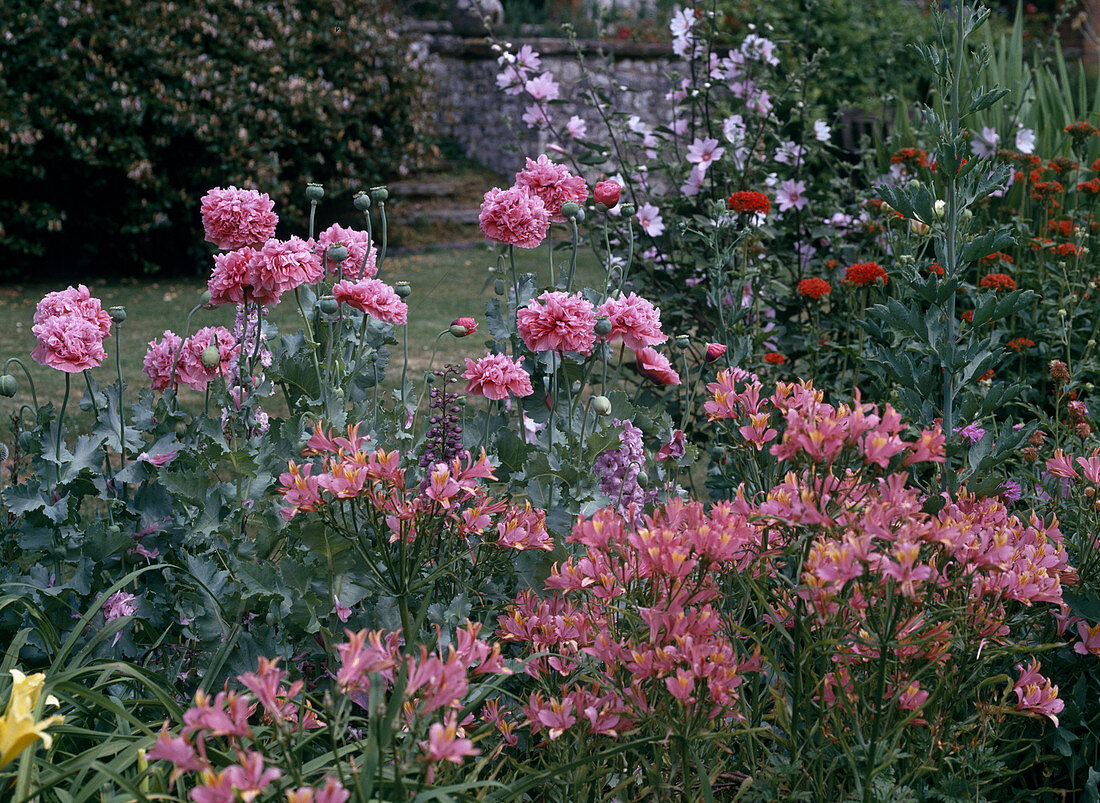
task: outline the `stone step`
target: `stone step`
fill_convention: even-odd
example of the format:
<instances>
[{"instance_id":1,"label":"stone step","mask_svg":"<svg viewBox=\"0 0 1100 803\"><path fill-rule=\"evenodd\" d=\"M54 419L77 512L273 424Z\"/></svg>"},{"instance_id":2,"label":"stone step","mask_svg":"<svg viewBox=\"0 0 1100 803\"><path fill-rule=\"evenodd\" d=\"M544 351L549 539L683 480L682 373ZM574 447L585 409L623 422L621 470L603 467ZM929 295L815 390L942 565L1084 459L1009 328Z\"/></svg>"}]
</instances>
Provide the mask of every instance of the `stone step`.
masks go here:
<instances>
[{"instance_id":1,"label":"stone step","mask_svg":"<svg viewBox=\"0 0 1100 803\"><path fill-rule=\"evenodd\" d=\"M455 194L459 185L454 180L431 178L416 178L393 182L388 185L389 192L396 197L413 198L444 198Z\"/></svg>"},{"instance_id":2,"label":"stone step","mask_svg":"<svg viewBox=\"0 0 1100 803\"><path fill-rule=\"evenodd\" d=\"M411 214L407 220L410 225L437 223L460 224L478 224L480 209L439 209L437 210L428 210Z\"/></svg>"}]
</instances>

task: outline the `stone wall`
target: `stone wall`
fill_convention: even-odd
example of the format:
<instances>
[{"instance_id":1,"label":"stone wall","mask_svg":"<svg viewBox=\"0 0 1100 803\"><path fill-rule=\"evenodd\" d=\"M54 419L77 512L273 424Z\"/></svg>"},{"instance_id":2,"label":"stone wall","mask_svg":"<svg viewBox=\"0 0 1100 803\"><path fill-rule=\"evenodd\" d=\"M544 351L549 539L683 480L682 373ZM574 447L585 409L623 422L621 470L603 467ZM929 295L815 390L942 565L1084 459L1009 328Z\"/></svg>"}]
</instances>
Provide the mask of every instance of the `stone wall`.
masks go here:
<instances>
[{"instance_id":1,"label":"stone wall","mask_svg":"<svg viewBox=\"0 0 1100 803\"><path fill-rule=\"evenodd\" d=\"M455 139L470 159L509 178L523 166L523 156L542 154L555 139L551 133L528 128L521 118L530 99L526 94L506 95L496 87L498 53L483 39L465 39L437 31L421 33L434 77L434 94L426 100L437 109L439 134ZM534 38L510 42L516 50L523 44L529 44L542 55L542 71L550 70L561 85L561 97L565 102L550 105L556 126L562 126L573 114L584 118L588 125L588 139L598 138L603 129L598 112L582 101L583 74L586 70L591 80L612 99L610 112L634 114L654 126L668 122L671 105L664 98L671 85L666 76L672 50L665 45L624 42L579 42L586 69L582 71L574 45L563 39ZM614 62L613 82L603 67L607 58Z\"/></svg>"}]
</instances>

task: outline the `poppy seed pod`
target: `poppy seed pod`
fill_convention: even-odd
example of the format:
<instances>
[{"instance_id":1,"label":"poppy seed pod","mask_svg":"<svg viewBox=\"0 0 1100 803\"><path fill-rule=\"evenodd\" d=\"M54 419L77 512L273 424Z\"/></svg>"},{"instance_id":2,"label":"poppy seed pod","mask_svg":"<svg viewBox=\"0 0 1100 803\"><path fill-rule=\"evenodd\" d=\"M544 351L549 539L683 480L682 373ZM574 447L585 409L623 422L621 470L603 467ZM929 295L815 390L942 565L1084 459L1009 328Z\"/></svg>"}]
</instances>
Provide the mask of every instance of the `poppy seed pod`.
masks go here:
<instances>
[{"instance_id":1,"label":"poppy seed pod","mask_svg":"<svg viewBox=\"0 0 1100 803\"><path fill-rule=\"evenodd\" d=\"M371 199L369 194L363 191L356 193L353 199L353 206L359 211L367 211L371 205Z\"/></svg>"},{"instance_id":2,"label":"poppy seed pod","mask_svg":"<svg viewBox=\"0 0 1100 803\"><path fill-rule=\"evenodd\" d=\"M336 243L328 248L327 254L330 261L336 263L342 262L347 258L348 252L346 247L340 243Z\"/></svg>"},{"instance_id":3,"label":"poppy seed pod","mask_svg":"<svg viewBox=\"0 0 1100 803\"><path fill-rule=\"evenodd\" d=\"M127 314L125 306L111 306L108 311L111 318L114 323L119 324L126 320Z\"/></svg>"},{"instance_id":4,"label":"poppy seed pod","mask_svg":"<svg viewBox=\"0 0 1100 803\"><path fill-rule=\"evenodd\" d=\"M314 183L308 183L305 192L307 199L314 201L320 201L324 196L324 189L322 185Z\"/></svg>"}]
</instances>

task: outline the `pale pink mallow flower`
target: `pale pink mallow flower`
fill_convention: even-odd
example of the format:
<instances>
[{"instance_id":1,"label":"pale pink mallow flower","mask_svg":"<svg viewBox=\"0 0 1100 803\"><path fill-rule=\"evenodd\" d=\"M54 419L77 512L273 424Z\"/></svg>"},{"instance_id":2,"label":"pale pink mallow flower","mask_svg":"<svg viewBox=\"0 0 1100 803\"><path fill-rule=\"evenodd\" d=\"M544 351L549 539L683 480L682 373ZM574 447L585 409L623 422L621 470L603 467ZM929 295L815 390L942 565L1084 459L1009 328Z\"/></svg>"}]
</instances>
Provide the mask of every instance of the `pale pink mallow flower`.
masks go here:
<instances>
[{"instance_id":1,"label":"pale pink mallow flower","mask_svg":"<svg viewBox=\"0 0 1100 803\"><path fill-rule=\"evenodd\" d=\"M566 130L569 135L574 138L584 138L587 134L587 126L585 121L577 115L573 115L566 124Z\"/></svg>"},{"instance_id":2,"label":"pale pink mallow flower","mask_svg":"<svg viewBox=\"0 0 1100 803\"><path fill-rule=\"evenodd\" d=\"M524 187L542 200L553 222L564 222L565 218L561 214L561 205L570 200L582 205L588 197L588 189L584 179L571 174L566 166L552 163L546 155L542 153L537 160L526 159L526 168L515 175L515 186Z\"/></svg>"},{"instance_id":3,"label":"pale pink mallow flower","mask_svg":"<svg viewBox=\"0 0 1100 803\"><path fill-rule=\"evenodd\" d=\"M651 204L647 203L637 210L637 217L639 224L648 236L655 237L659 236L664 232L665 228L662 217L657 207Z\"/></svg>"},{"instance_id":4,"label":"pale pink mallow flower","mask_svg":"<svg viewBox=\"0 0 1100 803\"><path fill-rule=\"evenodd\" d=\"M71 286L62 291L57 291L46 294L37 305L33 320L33 324L39 324L49 318L61 317L67 315L75 315L84 319L96 326L103 340L109 335L112 324L110 316L102 307L101 300L91 296L88 288L82 284L75 288Z\"/></svg>"},{"instance_id":5,"label":"pale pink mallow flower","mask_svg":"<svg viewBox=\"0 0 1100 803\"><path fill-rule=\"evenodd\" d=\"M466 370L463 377L468 380L465 392L482 395L491 400L501 400L507 398L510 394L519 397L525 397L534 393L530 377L521 366L523 356L514 361L505 354L487 354L475 362L471 358L466 358Z\"/></svg>"},{"instance_id":6,"label":"pale pink mallow flower","mask_svg":"<svg viewBox=\"0 0 1100 803\"><path fill-rule=\"evenodd\" d=\"M804 181L789 179L779 183L776 193L776 200L780 211L787 211L791 209L804 209L808 204L808 200L805 196L806 188Z\"/></svg>"},{"instance_id":7,"label":"pale pink mallow flower","mask_svg":"<svg viewBox=\"0 0 1100 803\"><path fill-rule=\"evenodd\" d=\"M688 148L686 159L689 163L697 165L704 174L711 164L721 158L724 152L724 148L720 147L717 139L711 138L696 138Z\"/></svg>"},{"instance_id":8,"label":"pale pink mallow flower","mask_svg":"<svg viewBox=\"0 0 1100 803\"><path fill-rule=\"evenodd\" d=\"M253 248L246 246L235 250L214 255L214 268L208 281L208 289L210 293L210 304L217 306L230 303L240 304L255 299L250 292L251 278L251 266L256 256L256 252Z\"/></svg>"},{"instance_id":9,"label":"pale pink mallow flower","mask_svg":"<svg viewBox=\"0 0 1100 803\"><path fill-rule=\"evenodd\" d=\"M228 378L234 374L240 351L231 333L226 327L203 327L184 341L176 369L176 376L179 383L198 391L205 390L209 382L218 378ZM218 361L209 367L204 363L203 356L209 346L216 346Z\"/></svg>"},{"instance_id":10,"label":"pale pink mallow flower","mask_svg":"<svg viewBox=\"0 0 1100 803\"><path fill-rule=\"evenodd\" d=\"M597 316L606 317L613 327L605 339L609 342L621 337L626 348L639 349L665 342L669 338L661 331L660 310L646 299L633 293L617 298L610 298L597 308Z\"/></svg>"},{"instance_id":11,"label":"pale pink mallow flower","mask_svg":"<svg viewBox=\"0 0 1100 803\"><path fill-rule=\"evenodd\" d=\"M377 273L377 250L373 247L370 235L366 232L344 227L338 224L334 224L318 235L317 239L320 252L337 243L344 245L347 250L347 257L340 263L330 260L326 260L327 271L329 275L338 275L342 269L342 276L360 279L374 277Z\"/></svg>"},{"instance_id":12,"label":"pale pink mallow flower","mask_svg":"<svg viewBox=\"0 0 1100 803\"><path fill-rule=\"evenodd\" d=\"M479 226L484 235L490 240L529 249L537 247L545 239L550 223L550 213L541 199L524 187L514 186L506 190L494 188L485 193L479 216Z\"/></svg>"},{"instance_id":13,"label":"pale pink mallow flower","mask_svg":"<svg viewBox=\"0 0 1100 803\"><path fill-rule=\"evenodd\" d=\"M323 275L320 258L310 243L295 236L285 241L270 239L254 255L249 265L248 281L255 299L265 304L277 303L281 295L302 285L319 281Z\"/></svg>"},{"instance_id":14,"label":"pale pink mallow flower","mask_svg":"<svg viewBox=\"0 0 1100 803\"><path fill-rule=\"evenodd\" d=\"M558 99L560 95L560 86L554 78L551 72L548 71L526 81L524 87L525 91L533 98L538 101L550 101Z\"/></svg>"},{"instance_id":15,"label":"pale pink mallow flower","mask_svg":"<svg viewBox=\"0 0 1100 803\"><path fill-rule=\"evenodd\" d=\"M103 610L106 621L111 621L122 617L135 615L137 609L135 595L127 592L119 591L107 598L103 605Z\"/></svg>"},{"instance_id":16,"label":"pale pink mallow flower","mask_svg":"<svg viewBox=\"0 0 1100 803\"><path fill-rule=\"evenodd\" d=\"M170 330L165 330L161 339L149 341L148 349L143 361L143 370L152 380L152 390L161 391L173 386L173 371L183 340Z\"/></svg>"},{"instance_id":17,"label":"pale pink mallow flower","mask_svg":"<svg viewBox=\"0 0 1100 803\"><path fill-rule=\"evenodd\" d=\"M357 282L347 279L333 286L333 295L338 303L347 304L381 321L397 325L403 325L407 323L408 306L398 295L394 288L379 279L365 279Z\"/></svg>"},{"instance_id":18,"label":"pale pink mallow flower","mask_svg":"<svg viewBox=\"0 0 1100 803\"><path fill-rule=\"evenodd\" d=\"M635 351L636 363L638 370L656 383L664 385L678 385L682 382L679 374L673 369L667 357L651 348L647 347Z\"/></svg>"},{"instance_id":19,"label":"pale pink mallow flower","mask_svg":"<svg viewBox=\"0 0 1100 803\"><path fill-rule=\"evenodd\" d=\"M588 355L595 344L596 315L594 306L578 293L572 295L557 291L546 291L517 312L517 329L528 348L535 352L551 350L561 352L575 352Z\"/></svg>"},{"instance_id":20,"label":"pale pink mallow flower","mask_svg":"<svg viewBox=\"0 0 1100 803\"><path fill-rule=\"evenodd\" d=\"M273 202L267 194L252 190L239 189L232 185L228 188L212 188L201 200L201 213L206 240L223 250L233 250L247 245L256 246L265 242L273 236L278 222Z\"/></svg>"},{"instance_id":21,"label":"pale pink mallow flower","mask_svg":"<svg viewBox=\"0 0 1100 803\"><path fill-rule=\"evenodd\" d=\"M75 314L45 318L31 328L38 342L31 356L39 364L68 373L76 373L99 366L106 358L107 354L102 344L103 338L101 331L96 325L85 318Z\"/></svg>"}]
</instances>

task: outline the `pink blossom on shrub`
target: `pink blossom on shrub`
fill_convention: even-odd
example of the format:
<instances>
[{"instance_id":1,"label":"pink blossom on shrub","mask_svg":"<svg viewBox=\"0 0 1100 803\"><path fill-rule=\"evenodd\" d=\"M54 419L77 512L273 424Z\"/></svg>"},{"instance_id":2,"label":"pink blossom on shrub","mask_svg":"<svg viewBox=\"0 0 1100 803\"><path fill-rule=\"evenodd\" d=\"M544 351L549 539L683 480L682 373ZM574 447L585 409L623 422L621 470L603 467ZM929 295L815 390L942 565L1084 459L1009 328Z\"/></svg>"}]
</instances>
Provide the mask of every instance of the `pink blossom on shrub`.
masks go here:
<instances>
[{"instance_id":1,"label":"pink blossom on shrub","mask_svg":"<svg viewBox=\"0 0 1100 803\"><path fill-rule=\"evenodd\" d=\"M571 295L558 291L546 291L517 312L517 329L528 348L535 352L548 350L589 354L594 346L596 337L595 330L596 316L594 306L578 293Z\"/></svg>"},{"instance_id":2,"label":"pink blossom on shrub","mask_svg":"<svg viewBox=\"0 0 1100 803\"><path fill-rule=\"evenodd\" d=\"M210 381L218 378L227 379L235 375L240 349L229 330L222 326L202 328L184 341L176 369L177 382L192 389L201 391L205 389ZM204 364L203 355L209 346L217 346L218 363L209 368Z\"/></svg>"},{"instance_id":3,"label":"pink blossom on shrub","mask_svg":"<svg viewBox=\"0 0 1100 803\"><path fill-rule=\"evenodd\" d=\"M627 349L640 349L665 342L669 338L661 331L660 310L649 301L632 292L627 296L610 298L597 308L597 315L608 318L612 325L611 331L605 338L609 342L621 337Z\"/></svg>"},{"instance_id":4,"label":"pink blossom on shrub","mask_svg":"<svg viewBox=\"0 0 1100 803\"><path fill-rule=\"evenodd\" d=\"M537 160L526 159L526 168L516 173L515 186L524 187L542 200L550 216L550 220L556 222L564 222L565 218L561 215L561 205L570 200L582 205L589 195L585 179L571 174L566 166L551 162L546 155L542 153Z\"/></svg>"},{"instance_id":5,"label":"pink blossom on shrub","mask_svg":"<svg viewBox=\"0 0 1100 803\"><path fill-rule=\"evenodd\" d=\"M347 304L381 321L397 325L403 325L407 323L408 308L406 303L399 297L393 287L377 279L367 279L356 281L346 279L333 287L333 295L339 304Z\"/></svg>"},{"instance_id":6,"label":"pink blossom on shrub","mask_svg":"<svg viewBox=\"0 0 1100 803\"><path fill-rule=\"evenodd\" d=\"M208 281L208 289L210 293L210 303L215 306L231 303L242 303L256 300L250 291L254 277L252 273L253 260L257 257L254 248L245 246L235 250L214 255L215 266Z\"/></svg>"},{"instance_id":7,"label":"pink blossom on shrub","mask_svg":"<svg viewBox=\"0 0 1100 803\"><path fill-rule=\"evenodd\" d=\"M161 339L149 341L148 349L143 361L143 370L152 380L152 390L162 391L172 386L173 370L183 340L170 330L165 330Z\"/></svg>"},{"instance_id":8,"label":"pink blossom on shrub","mask_svg":"<svg viewBox=\"0 0 1100 803\"><path fill-rule=\"evenodd\" d=\"M468 380L466 392L479 394L493 400L499 400L507 398L509 394L519 397L530 396L533 392L530 376L522 368L523 356L514 361L505 354L487 354L476 362L466 357L466 371L462 377Z\"/></svg>"},{"instance_id":9,"label":"pink blossom on shrub","mask_svg":"<svg viewBox=\"0 0 1100 803\"><path fill-rule=\"evenodd\" d=\"M45 318L31 328L38 342L31 355L37 363L68 373L76 373L99 366L107 356L102 344L103 336L101 328L78 313Z\"/></svg>"},{"instance_id":10,"label":"pink blossom on shrub","mask_svg":"<svg viewBox=\"0 0 1100 803\"><path fill-rule=\"evenodd\" d=\"M104 311L100 299L91 296L88 288L82 284L75 288L71 286L62 291L55 291L47 294L38 302L32 323L39 324L49 318L73 315L83 318L96 326L99 331L101 340L109 336L112 323L109 313Z\"/></svg>"},{"instance_id":11,"label":"pink blossom on shrub","mask_svg":"<svg viewBox=\"0 0 1100 803\"><path fill-rule=\"evenodd\" d=\"M320 280L323 274L319 257L314 251L314 246L298 237L294 236L285 241L270 239L255 253L248 266L248 280L254 298L264 304L276 304L282 294L307 283L314 283Z\"/></svg>"},{"instance_id":12,"label":"pink blossom on shrub","mask_svg":"<svg viewBox=\"0 0 1100 803\"><path fill-rule=\"evenodd\" d=\"M494 188L485 193L479 216L480 229L488 239L523 248L535 248L545 239L550 223L550 212L540 198L523 187L515 186L506 190Z\"/></svg>"},{"instance_id":13,"label":"pink blossom on shrub","mask_svg":"<svg viewBox=\"0 0 1100 803\"><path fill-rule=\"evenodd\" d=\"M679 374L672 368L669 359L664 355L651 348L647 347L635 350L636 365L639 371L656 383L664 385L679 385L681 381Z\"/></svg>"},{"instance_id":14,"label":"pink blossom on shrub","mask_svg":"<svg viewBox=\"0 0 1100 803\"><path fill-rule=\"evenodd\" d=\"M237 189L234 185L227 188L212 188L201 200L201 213L206 239L222 250L238 249L244 246L258 246L273 237L278 220L274 210L274 203L268 195L254 190Z\"/></svg>"},{"instance_id":15,"label":"pink blossom on shrub","mask_svg":"<svg viewBox=\"0 0 1100 803\"><path fill-rule=\"evenodd\" d=\"M343 227L339 224L334 224L319 234L317 238L319 251L323 252L328 247L340 243L347 248L347 256L340 264L330 260L326 261L327 273L332 276L339 275L341 268L343 277L358 279L374 277L377 273L377 250L372 244L370 235L366 232Z\"/></svg>"}]
</instances>

